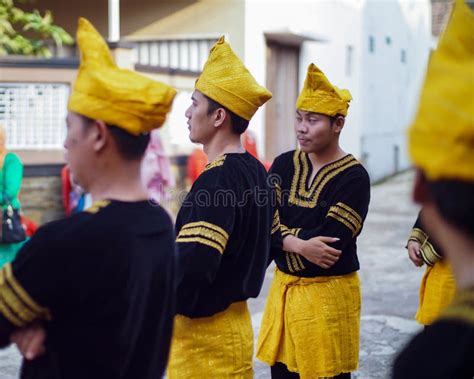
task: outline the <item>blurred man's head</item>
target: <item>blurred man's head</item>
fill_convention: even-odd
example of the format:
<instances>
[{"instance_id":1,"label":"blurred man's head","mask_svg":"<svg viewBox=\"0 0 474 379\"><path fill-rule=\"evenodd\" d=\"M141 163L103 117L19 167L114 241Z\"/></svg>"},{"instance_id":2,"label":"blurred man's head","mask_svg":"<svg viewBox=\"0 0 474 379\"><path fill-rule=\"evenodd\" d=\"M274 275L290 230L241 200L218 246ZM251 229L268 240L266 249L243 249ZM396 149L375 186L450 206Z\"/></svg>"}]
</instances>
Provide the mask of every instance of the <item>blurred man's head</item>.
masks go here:
<instances>
[{"instance_id":1,"label":"blurred man's head","mask_svg":"<svg viewBox=\"0 0 474 379\"><path fill-rule=\"evenodd\" d=\"M66 155L74 180L86 190L97 177L99 171L121 166L128 162L139 163L148 144L150 131L161 126L164 122L176 92L173 88L128 70L121 69L116 66L106 43L93 26L87 20L80 18L77 34L77 41L81 54L81 62L78 74L69 100L67 122L68 130L65 143Z\"/></svg>"},{"instance_id":2,"label":"blurred man's head","mask_svg":"<svg viewBox=\"0 0 474 379\"><path fill-rule=\"evenodd\" d=\"M67 120L67 135L64 143L66 160L69 165L72 177L74 182L80 185L87 191L89 187L90 182L95 179L95 173L105 169L111 165L124 165L130 162L135 162L139 163L142 159L148 145L150 138L150 134L141 134L137 136L131 134L116 126L106 124L100 120L95 120L73 112L68 112Z\"/></svg>"},{"instance_id":3,"label":"blurred man's head","mask_svg":"<svg viewBox=\"0 0 474 379\"><path fill-rule=\"evenodd\" d=\"M423 205L423 220L430 233L439 242L455 234L474 242L474 65L474 14L463 1L457 1L447 27L430 61L416 117L410 129L410 152L417 170L414 191L414 200Z\"/></svg>"}]
</instances>

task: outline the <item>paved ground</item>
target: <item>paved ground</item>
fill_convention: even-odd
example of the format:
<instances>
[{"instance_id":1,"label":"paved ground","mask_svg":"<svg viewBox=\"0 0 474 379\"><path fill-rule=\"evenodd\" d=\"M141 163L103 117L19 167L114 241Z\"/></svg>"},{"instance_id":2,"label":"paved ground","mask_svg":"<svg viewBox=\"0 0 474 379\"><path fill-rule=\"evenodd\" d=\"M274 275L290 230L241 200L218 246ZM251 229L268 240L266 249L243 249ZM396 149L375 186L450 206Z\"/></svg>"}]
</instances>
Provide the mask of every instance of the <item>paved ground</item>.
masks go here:
<instances>
[{"instance_id":1,"label":"paved ground","mask_svg":"<svg viewBox=\"0 0 474 379\"><path fill-rule=\"evenodd\" d=\"M417 213L417 209L410 200L412 173L405 173L373 187L371 207L359 243L359 254L361 265L361 277L363 294L360 367L353 377L360 379L388 378L391 365L395 352L399 350L411 335L420 328L413 320L418 301L418 288L423 270L415 268L408 260L404 245ZM20 358L14 347L0 351L0 379L12 379L17 377ZM263 291L259 298L251 301L250 305L255 334L257 334L268 288L272 276L273 268L269 268ZM255 365L255 379L270 378L268 367L256 360Z\"/></svg>"}]
</instances>

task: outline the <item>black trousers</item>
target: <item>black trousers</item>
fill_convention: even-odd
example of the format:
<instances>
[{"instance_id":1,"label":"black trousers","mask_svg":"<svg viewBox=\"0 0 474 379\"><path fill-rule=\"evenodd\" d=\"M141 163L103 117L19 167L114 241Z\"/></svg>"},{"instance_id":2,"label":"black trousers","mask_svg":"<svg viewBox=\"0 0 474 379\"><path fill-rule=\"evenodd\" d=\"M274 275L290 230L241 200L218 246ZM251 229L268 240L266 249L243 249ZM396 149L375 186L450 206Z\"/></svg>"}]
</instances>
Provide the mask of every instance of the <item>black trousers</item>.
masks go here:
<instances>
[{"instance_id":1,"label":"black trousers","mask_svg":"<svg viewBox=\"0 0 474 379\"><path fill-rule=\"evenodd\" d=\"M271 378L274 379L299 379L300 377L298 373L290 372L284 364L276 361L275 365L271 366ZM334 377L333 379L351 379L351 373L343 373Z\"/></svg>"}]
</instances>

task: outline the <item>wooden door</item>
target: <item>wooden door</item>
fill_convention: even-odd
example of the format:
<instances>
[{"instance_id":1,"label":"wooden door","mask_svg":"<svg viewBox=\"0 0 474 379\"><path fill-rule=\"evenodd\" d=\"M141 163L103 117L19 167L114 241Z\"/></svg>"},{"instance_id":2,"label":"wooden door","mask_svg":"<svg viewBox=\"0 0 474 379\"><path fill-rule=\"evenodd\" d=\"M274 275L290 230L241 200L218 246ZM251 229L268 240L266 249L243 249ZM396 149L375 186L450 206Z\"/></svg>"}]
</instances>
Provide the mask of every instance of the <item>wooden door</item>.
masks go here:
<instances>
[{"instance_id":1,"label":"wooden door","mask_svg":"<svg viewBox=\"0 0 474 379\"><path fill-rule=\"evenodd\" d=\"M294 130L295 111L296 111L295 105L298 94L298 77L299 55L299 47L282 45L271 41L267 41L267 71L266 86L273 93L273 97L266 107L265 134L265 156L267 160L272 160L278 155L286 151L291 150L296 148L297 142Z\"/></svg>"}]
</instances>

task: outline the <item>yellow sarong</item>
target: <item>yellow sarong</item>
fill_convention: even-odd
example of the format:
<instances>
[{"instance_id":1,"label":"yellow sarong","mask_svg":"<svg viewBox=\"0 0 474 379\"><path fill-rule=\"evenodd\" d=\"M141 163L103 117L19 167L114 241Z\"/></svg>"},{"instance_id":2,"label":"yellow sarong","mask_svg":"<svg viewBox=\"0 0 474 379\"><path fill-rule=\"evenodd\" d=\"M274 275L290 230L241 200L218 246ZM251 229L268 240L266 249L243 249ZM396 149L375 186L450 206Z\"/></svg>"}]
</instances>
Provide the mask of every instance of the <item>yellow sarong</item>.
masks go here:
<instances>
[{"instance_id":1,"label":"yellow sarong","mask_svg":"<svg viewBox=\"0 0 474 379\"><path fill-rule=\"evenodd\" d=\"M233 378L245 379L253 377L253 332L250 315L246 302L238 302L231 305L228 309L213 316L193 319L180 315L175 316L173 336L167 374L168 379L201 379L214 378L218 379Z\"/></svg>"},{"instance_id":2,"label":"yellow sarong","mask_svg":"<svg viewBox=\"0 0 474 379\"><path fill-rule=\"evenodd\" d=\"M290 371L299 373L301 379L314 379L320 377L331 377L356 370L358 366L361 302L359 278L357 272L342 276L304 278L288 275L276 269L274 278L271 285L264 313L257 346L257 358L270 365L280 362L285 364Z\"/></svg>"},{"instance_id":3,"label":"yellow sarong","mask_svg":"<svg viewBox=\"0 0 474 379\"><path fill-rule=\"evenodd\" d=\"M421 282L419 294L420 300L419 308L415 317L420 324L429 325L438 318L440 314L451 302L454 296L456 289L455 281L449 263L444 259L437 262L432 266L428 265Z\"/></svg>"}]
</instances>

